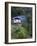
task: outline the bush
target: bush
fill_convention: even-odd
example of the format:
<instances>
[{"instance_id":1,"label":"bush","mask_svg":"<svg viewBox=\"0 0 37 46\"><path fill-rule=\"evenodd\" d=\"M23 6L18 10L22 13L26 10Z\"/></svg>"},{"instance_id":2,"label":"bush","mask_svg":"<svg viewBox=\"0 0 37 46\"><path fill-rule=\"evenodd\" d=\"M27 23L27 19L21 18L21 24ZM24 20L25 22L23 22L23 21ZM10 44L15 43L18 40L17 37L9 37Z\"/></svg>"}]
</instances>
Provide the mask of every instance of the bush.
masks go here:
<instances>
[{"instance_id":1,"label":"bush","mask_svg":"<svg viewBox=\"0 0 37 46\"><path fill-rule=\"evenodd\" d=\"M15 34L16 38L20 38L18 39L22 38L20 39L24 38L27 38L28 34L28 32L26 28L22 27L19 28L19 26L17 30L16 28Z\"/></svg>"}]
</instances>

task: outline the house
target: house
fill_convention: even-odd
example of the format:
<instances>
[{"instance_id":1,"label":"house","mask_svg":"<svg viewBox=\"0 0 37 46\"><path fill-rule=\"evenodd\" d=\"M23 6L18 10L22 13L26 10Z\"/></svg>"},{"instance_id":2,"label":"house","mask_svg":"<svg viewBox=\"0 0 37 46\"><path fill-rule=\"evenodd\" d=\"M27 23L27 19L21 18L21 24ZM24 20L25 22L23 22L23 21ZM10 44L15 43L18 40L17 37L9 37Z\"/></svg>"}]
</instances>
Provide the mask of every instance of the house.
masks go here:
<instances>
[{"instance_id":1,"label":"house","mask_svg":"<svg viewBox=\"0 0 37 46\"><path fill-rule=\"evenodd\" d=\"M11 22L16 23L27 23L27 17L22 15L23 16L17 16L13 17Z\"/></svg>"},{"instance_id":2,"label":"house","mask_svg":"<svg viewBox=\"0 0 37 46\"><path fill-rule=\"evenodd\" d=\"M21 19L19 18L14 18L13 21L13 23L21 23Z\"/></svg>"}]
</instances>

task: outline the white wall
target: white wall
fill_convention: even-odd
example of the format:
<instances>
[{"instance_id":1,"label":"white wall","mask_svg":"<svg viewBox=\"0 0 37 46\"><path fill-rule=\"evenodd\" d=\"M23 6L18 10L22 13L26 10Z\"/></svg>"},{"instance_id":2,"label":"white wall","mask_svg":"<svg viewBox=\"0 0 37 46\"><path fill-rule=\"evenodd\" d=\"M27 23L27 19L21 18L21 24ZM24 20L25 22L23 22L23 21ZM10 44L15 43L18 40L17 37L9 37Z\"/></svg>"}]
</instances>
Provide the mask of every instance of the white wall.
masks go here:
<instances>
[{"instance_id":1,"label":"white wall","mask_svg":"<svg viewBox=\"0 0 37 46\"><path fill-rule=\"evenodd\" d=\"M37 0L0 0L0 46L37 46L37 42L36 43L10 44L7 45L7 44L4 44L4 40L5 40L5 23L4 22L5 22L5 3L4 3L5 1L13 1L14 2L15 1L15 2L29 2L29 3L37 3ZM36 31L36 36L37 36L37 31ZM37 12L37 8L36 8L36 12ZM37 40L37 37L36 37L36 40ZM36 17L37 18L37 16ZM36 21L37 21L37 20ZM37 22L36 23L37 23ZM37 25L37 24L36 25Z\"/></svg>"}]
</instances>

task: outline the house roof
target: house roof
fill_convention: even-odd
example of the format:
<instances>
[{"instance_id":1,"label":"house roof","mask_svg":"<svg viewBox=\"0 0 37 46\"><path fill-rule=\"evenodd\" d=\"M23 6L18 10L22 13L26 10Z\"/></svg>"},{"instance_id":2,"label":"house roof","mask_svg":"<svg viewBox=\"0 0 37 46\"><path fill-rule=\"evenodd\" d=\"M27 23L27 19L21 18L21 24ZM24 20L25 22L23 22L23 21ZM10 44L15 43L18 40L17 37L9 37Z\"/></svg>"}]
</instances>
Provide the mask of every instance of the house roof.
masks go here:
<instances>
[{"instance_id":1,"label":"house roof","mask_svg":"<svg viewBox=\"0 0 37 46\"><path fill-rule=\"evenodd\" d=\"M20 20L20 18L13 18L16 19Z\"/></svg>"},{"instance_id":2,"label":"house roof","mask_svg":"<svg viewBox=\"0 0 37 46\"><path fill-rule=\"evenodd\" d=\"M27 16L22 15L20 16L16 16L11 19L18 19L23 20L27 20Z\"/></svg>"}]
</instances>

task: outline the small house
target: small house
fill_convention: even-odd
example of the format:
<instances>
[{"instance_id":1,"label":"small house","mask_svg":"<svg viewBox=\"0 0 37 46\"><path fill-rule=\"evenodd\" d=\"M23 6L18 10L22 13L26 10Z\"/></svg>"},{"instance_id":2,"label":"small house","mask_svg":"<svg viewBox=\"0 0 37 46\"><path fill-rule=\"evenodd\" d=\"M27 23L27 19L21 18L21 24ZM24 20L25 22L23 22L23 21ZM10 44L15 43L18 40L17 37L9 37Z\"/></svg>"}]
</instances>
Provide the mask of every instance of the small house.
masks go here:
<instances>
[{"instance_id":1,"label":"small house","mask_svg":"<svg viewBox=\"0 0 37 46\"><path fill-rule=\"evenodd\" d=\"M13 21L13 23L21 23L21 19L19 18L14 18Z\"/></svg>"},{"instance_id":2,"label":"small house","mask_svg":"<svg viewBox=\"0 0 37 46\"><path fill-rule=\"evenodd\" d=\"M27 23L27 17L25 16L16 16L14 17L13 17L11 22L16 23Z\"/></svg>"}]
</instances>

